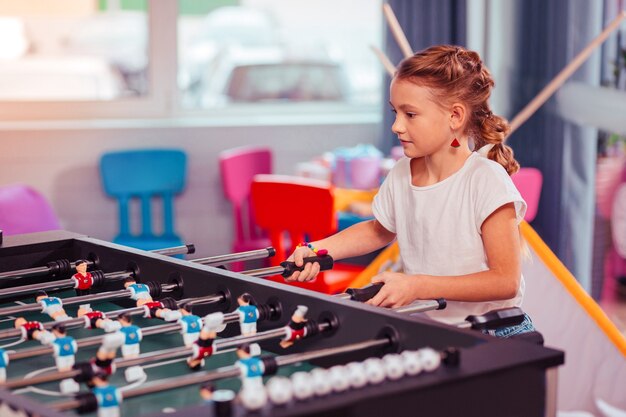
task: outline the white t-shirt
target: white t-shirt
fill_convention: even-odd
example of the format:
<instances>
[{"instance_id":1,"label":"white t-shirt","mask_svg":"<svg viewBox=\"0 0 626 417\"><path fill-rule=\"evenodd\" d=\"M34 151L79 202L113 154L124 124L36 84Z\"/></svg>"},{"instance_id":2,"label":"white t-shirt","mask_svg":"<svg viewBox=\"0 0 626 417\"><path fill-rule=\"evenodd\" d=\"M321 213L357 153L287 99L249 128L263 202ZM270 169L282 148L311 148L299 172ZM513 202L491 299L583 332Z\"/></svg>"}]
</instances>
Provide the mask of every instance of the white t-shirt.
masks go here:
<instances>
[{"instance_id":1,"label":"white t-shirt","mask_svg":"<svg viewBox=\"0 0 626 417\"><path fill-rule=\"evenodd\" d=\"M449 177L435 184L419 187L411 185L410 158L403 158L398 161L389 174L374 199L373 210L375 217L387 230L396 233L405 273L439 276L458 276L488 270L487 260L481 236L481 227L484 220L498 208L508 203L514 202L518 223L522 220L526 211L526 204L503 167L499 164L474 152L468 158L461 169ZM469 314L482 314L494 309L521 305L525 283L521 276L520 286L515 297L511 299L486 302L468 302L448 301L446 309L428 312L432 318L449 323L462 322Z\"/></svg>"}]
</instances>

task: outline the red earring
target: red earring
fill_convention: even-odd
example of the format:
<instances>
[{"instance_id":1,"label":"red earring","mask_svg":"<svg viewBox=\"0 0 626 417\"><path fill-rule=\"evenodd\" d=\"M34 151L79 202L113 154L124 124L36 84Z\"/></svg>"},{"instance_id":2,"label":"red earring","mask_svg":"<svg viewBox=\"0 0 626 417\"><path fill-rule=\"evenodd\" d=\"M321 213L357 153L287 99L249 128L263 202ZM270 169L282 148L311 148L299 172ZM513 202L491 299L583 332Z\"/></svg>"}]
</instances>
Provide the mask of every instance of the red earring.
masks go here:
<instances>
[{"instance_id":1,"label":"red earring","mask_svg":"<svg viewBox=\"0 0 626 417\"><path fill-rule=\"evenodd\" d=\"M450 146L454 148L459 148L460 146L460 144L456 137L455 137L451 143Z\"/></svg>"}]
</instances>

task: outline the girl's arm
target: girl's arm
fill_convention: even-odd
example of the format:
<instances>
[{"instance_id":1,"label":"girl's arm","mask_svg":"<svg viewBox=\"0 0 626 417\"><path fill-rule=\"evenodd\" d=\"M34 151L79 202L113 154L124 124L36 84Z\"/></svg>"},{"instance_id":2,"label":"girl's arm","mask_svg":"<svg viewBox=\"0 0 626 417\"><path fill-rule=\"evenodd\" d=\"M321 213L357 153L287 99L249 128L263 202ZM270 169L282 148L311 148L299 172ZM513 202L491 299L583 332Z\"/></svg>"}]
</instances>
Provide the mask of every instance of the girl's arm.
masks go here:
<instances>
[{"instance_id":1,"label":"girl's arm","mask_svg":"<svg viewBox=\"0 0 626 417\"><path fill-rule=\"evenodd\" d=\"M342 259L365 254L372 252L388 244L395 239L396 235L383 227L376 219L371 220L358 223L344 230L324 239L310 243L317 249L326 249L331 256L336 260ZM314 263L306 265L303 271L295 273L286 279L288 281L305 281L312 280L319 272L319 263ZM302 266L304 257L315 256L315 253L308 248L302 247L295 250L288 260L295 261L297 266Z\"/></svg>"},{"instance_id":2,"label":"girl's arm","mask_svg":"<svg viewBox=\"0 0 626 417\"><path fill-rule=\"evenodd\" d=\"M411 275L389 272L385 272L374 277L371 282L384 282L385 284L378 294L368 301L369 304L386 307L396 307L408 304L417 299L430 299L443 298L453 301L469 301L476 302L509 299L516 295L520 283L521 271L521 243L514 205L510 203L503 206L496 210L484 221L481 228L483 243L487 257L488 270L461 276L443 276ZM451 257L455 253L451 249Z\"/></svg>"}]
</instances>

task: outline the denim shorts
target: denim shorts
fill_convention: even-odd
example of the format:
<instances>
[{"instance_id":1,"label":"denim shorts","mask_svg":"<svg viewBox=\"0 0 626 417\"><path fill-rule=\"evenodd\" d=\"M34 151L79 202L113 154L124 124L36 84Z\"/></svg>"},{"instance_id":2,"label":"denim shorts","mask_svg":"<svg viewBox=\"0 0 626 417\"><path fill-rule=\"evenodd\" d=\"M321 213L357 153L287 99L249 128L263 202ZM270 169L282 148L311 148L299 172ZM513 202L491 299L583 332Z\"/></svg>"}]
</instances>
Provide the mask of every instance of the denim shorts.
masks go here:
<instances>
[{"instance_id":1,"label":"denim shorts","mask_svg":"<svg viewBox=\"0 0 626 417\"><path fill-rule=\"evenodd\" d=\"M485 330L481 331L485 334L487 334L498 337L506 338L528 332L536 331L531 319L526 313L524 319L520 324L511 326L506 326L495 329Z\"/></svg>"}]
</instances>

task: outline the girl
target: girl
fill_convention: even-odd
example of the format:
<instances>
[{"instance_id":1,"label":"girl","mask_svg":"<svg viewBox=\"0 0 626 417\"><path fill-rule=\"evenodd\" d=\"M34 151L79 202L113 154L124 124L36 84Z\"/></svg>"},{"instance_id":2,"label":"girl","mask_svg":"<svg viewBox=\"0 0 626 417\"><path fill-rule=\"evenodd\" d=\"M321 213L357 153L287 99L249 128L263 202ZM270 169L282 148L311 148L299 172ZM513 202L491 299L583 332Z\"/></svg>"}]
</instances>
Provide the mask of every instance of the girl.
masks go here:
<instances>
[{"instance_id":1,"label":"girl","mask_svg":"<svg viewBox=\"0 0 626 417\"><path fill-rule=\"evenodd\" d=\"M482 314L492 309L519 306L523 298L524 284L521 274L521 245L518 225L525 215L526 205L508 176L520 169L511 149L502 143L510 128L505 120L491 112L488 101L494 82L477 53L457 46L440 45L429 48L403 60L390 84L390 109L397 115L391 130L397 135L406 156L396 164L382 185L373 202L374 220L363 222L327 238L297 248L289 259L301 266L303 257L314 256L314 248L325 248L336 260L371 252L397 239L404 267L404 273L384 272L374 277L371 282L381 282L385 285L368 303L375 306L396 307L421 299L445 298L449 303L446 309L427 313L432 317L450 323L462 322L469 314ZM522 324L496 330L495 335L504 337L534 329L527 316ZM295 272L288 280L306 281L313 279L319 271L319 264L308 264L302 272Z\"/></svg>"}]
</instances>

